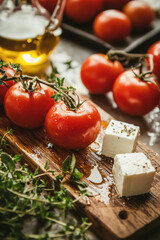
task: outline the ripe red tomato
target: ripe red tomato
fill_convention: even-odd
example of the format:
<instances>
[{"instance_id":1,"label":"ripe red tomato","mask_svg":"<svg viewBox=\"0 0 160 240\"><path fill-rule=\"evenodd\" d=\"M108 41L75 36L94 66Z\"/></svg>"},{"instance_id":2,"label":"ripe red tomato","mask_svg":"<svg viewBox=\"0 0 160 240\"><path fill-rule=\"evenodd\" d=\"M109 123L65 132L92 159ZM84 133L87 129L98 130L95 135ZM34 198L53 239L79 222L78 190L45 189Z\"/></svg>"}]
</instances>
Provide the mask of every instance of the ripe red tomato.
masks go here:
<instances>
[{"instance_id":1,"label":"ripe red tomato","mask_svg":"<svg viewBox=\"0 0 160 240\"><path fill-rule=\"evenodd\" d=\"M59 0L38 0L41 5L51 14L52 14L58 1Z\"/></svg>"},{"instance_id":2,"label":"ripe red tomato","mask_svg":"<svg viewBox=\"0 0 160 240\"><path fill-rule=\"evenodd\" d=\"M102 0L67 0L66 2L65 13L68 18L80 24L81 23L85 23L91 21L95 16L97 14L102 10Z\"/></svg>"},{"instance_id":3,"label":"ripe red tomato","mask_svg":"<svg viewBox=\"0 0 160 240\"><path fill-rule=\"evenodd\" d=\"M131 1L124 6L123 10L126 15L130 18L131 22L133 28L138 31L142 31L150 27L152 22L153 22L154 18L154 12L150 6L147 3L140 1L133 0L135 1Z\"/></svg>"},{"instance_id":4,"label":"ripe red tomato","mask_svg":"<svg viewBox=\"0 0 160 240\"><path fill-rule=\"evenodd\" d=\"M9 86L10 88L15 82L12 80L8 81L6 83L8 87L7 87L3 85L0 84L0 105L3 103L4 97L8 89ZM10 77L14 75L15 74L15 70L11 69L13 68L7 67L3 67L3 68L6 72L7 76Z\"/></svg>"},{"instance_id":5,"label":"ripe red tomato","mask_svg":"<svg viewBox=\"0 0 160 240\"><path fill-rule=\"evenodd\" d=\"M43 89L44 93L40 92L40 88L38 85L36 91L32 93L26 92L22 86L23 85L19 82L12 86L7 92L5 96L4 102L4 106L6 114L11 121L17 125L24 128L29 129L33 129L42 126L44 122L45 118L46 115L48 111L55 102L53 98L50 97L55 94L54 93L53 89L43 84L41 84L41 88Z\"/></svg>"},{"instance_id":6,"label":"ripe red tomato","mask_svg":"<svg viewBox=\"0 0 160 240\"><path fill-rule=\"evenodd\" d=\"M115 42L123 40L129 35L131 29L131 25L130 20L125 14L117 10L107 10L102 12L101 12L95 19L93 23L93 28L95 35L101 39L102 39L107 42Z\"/></svg>"},{"instance_id":7,"label":"ripe red tomato","mask_svg":"<svg viewBox=\"0 0 160 240\"><path fill-rule=\"evenodd\" d=\"M119 74L123 71L123 67L120 62L117 61L113 62L110 61L105 54L94 54L90 56L83 62L81 69L81 78L83 83L90 93L97 94L103 94L111 90L113 85L114 81Z\"/></svg>"},{"instance_id":8,"label":"ripe red tomato","mask_svg":"<svg viewBox=\"0 0 160 240\"><path fill-rule=\"evenodd\" d=\"M113 93L114 99L120 109L126 113L135 116L140 116L144 115L148 113L155 108L158 104L159 97L160 95L159 90L157 85L153 83L143 81L136 77L132 71L128 70L119 75L115 81L114 85L113 86ZM154 80L157 82L155 78Z\"/></svg>"},{"instance_id":9,"label":"ripe red tomato","mask_svg":"<svg viewBox=\"0 0 160 240\"><path fill-rule=\"evenodd\" d=\"M125 4L129 2L131 0L103 0L104 4L104 9L117 9L121 10Z\"/></svg>"},{"instance_id":10,"label":"ripe red tomato","mask_svg":"<svg viewBox=\"0 0 160 240\"><path fill-rule=\"evenodd\" d=\"M70 110L63 102L59 102L59 103L54 105L49 111L46 116L45 123L45 128L48 136L51 141L55 144L62 148L67 149L81 149L86 147L92 143L96 138L100 131L101 125L101 119L98 111L94 105L87 101L86 101L75 111Z\"/></svg>"},{"instance_id":11,"label":"ripe red tomato","mask_svg":"<svg viewBox=\"0 0 160 240\"><path fill-rule=\"evenodd\" d=\"M153 45L152 44L148 50L147 54L152 54L153 56L153 63L154 65L153 72L160 80L160 41L155 42Z\"/></svg>"}]
</instances>

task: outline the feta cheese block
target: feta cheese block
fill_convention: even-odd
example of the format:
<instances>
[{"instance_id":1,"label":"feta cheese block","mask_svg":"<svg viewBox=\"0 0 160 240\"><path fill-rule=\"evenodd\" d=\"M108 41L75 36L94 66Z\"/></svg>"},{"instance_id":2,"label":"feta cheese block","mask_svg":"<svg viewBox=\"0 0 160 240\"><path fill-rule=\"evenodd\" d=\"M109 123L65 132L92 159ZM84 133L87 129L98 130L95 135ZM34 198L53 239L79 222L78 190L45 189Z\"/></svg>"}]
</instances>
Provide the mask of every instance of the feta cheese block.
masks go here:
<instances>
[{"instance_id":1,"label":"feta cheese block","mask_svg":"<svg viewBox=\"0 0 160 240\"><path fill-rule=\"evenodd\" d=\"M107 128L104 133L104 135L102 147L102 154L108 157L110 157L115 158L113 157L117 154L124 153L130 153L134 151L136 146L137 139L139 134L139 127L132 124L129 124L124 122L113 120L111 120Z\"/></svg>"},{"instance_id":2,"label":"feta cheese block","mask_svg":"<svg viewBox=\"0 0 160 240\"><path fill-rule=\"evenodd\" d=\"M120 196L132 196L142 194L149 192L153 178L155 173L155 169L152 165L150 160L146 157L144 153L128 153L126 154L117 154L114 159L114 164L112 170L116 187Z\"/></svg>"}]
</instances>

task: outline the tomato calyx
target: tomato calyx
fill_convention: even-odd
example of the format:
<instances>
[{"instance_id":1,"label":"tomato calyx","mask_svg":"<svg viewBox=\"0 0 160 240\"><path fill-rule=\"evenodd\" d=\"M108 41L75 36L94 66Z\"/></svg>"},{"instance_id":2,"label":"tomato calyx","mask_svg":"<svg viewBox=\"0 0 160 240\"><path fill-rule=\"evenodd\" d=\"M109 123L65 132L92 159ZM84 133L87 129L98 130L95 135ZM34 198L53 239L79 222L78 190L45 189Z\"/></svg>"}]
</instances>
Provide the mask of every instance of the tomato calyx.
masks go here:
<instances>
[{"instance_id":1,"label":"tomato calyx","mask_svg":"<svg viewBox=\"0 0 160 240\"><path fill-rule=\"evenodd\" d=\"M47 80L43 80L36 76L23 75L22 69L21 69L19 64L10 64L12 65L5 64L1 59L0 66L0 72L3 76L0 76L0 84L7 86L6 82L12 80L16 82L21 82L23 89L27 92L32 93L37 91L43 93L41 94L45 94L42 88L41 89L41 84L44 84L52 88L54 88L53 89L55 93L52 97L57 102L62 101L66 104L69 109L74 111L78 109L83 103L84 101L81 102L79 97L77 93L76 94L76 89L71 86L64 86L64 78L59 78L56 74L57 72L52 72L49 76L45 76ZM14 76L8 77L5 70L3 68L4 66L8 66L15 70L15 72ZM52 66L52 71L53 71L53 67ZM39 88L36 87L40 86L39 87Z\"/></svg>"},{"instance_id":2,"label":"tomato calyx","mask_svg":"<svg viewBox=\"0 0 160 240\"><path fill-rule=\"evenodd\" d=\"M124 66L122 67L129 68L129 66L132 70L135 76L142 81L149 82L151 82L158 86L158 87L160 91L160 86L154 81L153 76L153 55L151 54L139 54L127 53L122 51L116 50L112 50L112 49L108 51L107 55L110 61L118 61ZM148 59L150 68L149 70L142 70L147 67L146 66L147 62L146 59ZM136 71L137 68L139 71L138 75Z\"/></svg>"}]
</instances>

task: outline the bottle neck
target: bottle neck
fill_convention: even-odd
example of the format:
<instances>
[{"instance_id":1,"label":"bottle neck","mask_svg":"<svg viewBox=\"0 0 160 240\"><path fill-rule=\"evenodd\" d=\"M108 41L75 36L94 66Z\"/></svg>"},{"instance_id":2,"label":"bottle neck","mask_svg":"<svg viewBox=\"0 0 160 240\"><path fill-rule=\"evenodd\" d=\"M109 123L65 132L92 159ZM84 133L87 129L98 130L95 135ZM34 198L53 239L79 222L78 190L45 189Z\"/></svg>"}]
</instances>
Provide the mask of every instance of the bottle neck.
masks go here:
<instances>
[{"instance_id":1,"label":"bottle neck","mask_svg":"<svg viewBox=\"0 0 160 240\"><path fill-rule=\"evenodd\" d=\"M25 10L32 11L34 8L34 12L38 15L41 15L48 19L50 18L50 16L48 12L44 7L39 4L38 0L12 0L13 3L15 7L15 10Z\"/></svg>"},{"instance_id":2,"label":"bottle neck","mask_svg":"<svg viewBox=\"0 0 160 240\"><path fill-rule=\"evenodd\" d=\"M16 7L20 7L22 5L32 5L32 0L12 0L15 6Z\"/></svg>"},{"instance_id":3,"label":"bottle neck","mask_svg":"<svg viewBox=\"0 0 160 240\"><path fill-rule=\"evenodd\" d=\"M53 30L59 28L61 24L63 16L63 14L65 6L66 0L58 0L57 3L57 4L51 16L51 19L48 26L47 26L48 28Z\"/></svg>"}]
</instances>

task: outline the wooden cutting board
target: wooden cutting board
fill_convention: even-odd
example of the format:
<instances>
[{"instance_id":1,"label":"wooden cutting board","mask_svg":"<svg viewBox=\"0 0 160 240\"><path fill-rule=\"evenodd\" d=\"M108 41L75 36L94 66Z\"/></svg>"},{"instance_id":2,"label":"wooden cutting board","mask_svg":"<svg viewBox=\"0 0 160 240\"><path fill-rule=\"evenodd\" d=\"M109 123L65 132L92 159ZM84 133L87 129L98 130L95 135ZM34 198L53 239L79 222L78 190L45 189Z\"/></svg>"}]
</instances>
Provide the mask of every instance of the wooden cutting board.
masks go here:
<instances>
[{"instance_id":1,"label":"wooden cutting board","mask_svg":"<svg viewBox=\"0 0 160 240\"><path fill-rule=\"evenodd\" d=\"M80 200L77 205L80 211L86 215L93 224L94 229L100 237L100 239L110 240L117 239L134 239L144 233L151 228L155 227L160 221L160 157L144 144L140 142L137 143L136 152L144 152L149 159L151 160L153 165L156 169L156 173L150 193L136 197L124 198L120 198L117 194L113 183L113 178L111 174L112 164L113 166L113 160L108 158L103 157L100 153L100 149L103 135L103 130L112 118L111 116L98 107L97 107L101 115L102 121L102 129L100 135L94 144L84 150L74 151L77 161L76 165L78 169L84 173L84 179L89 185L89 189L98 194L88 200ZM5 116L2 109L0 109L0 134L4 134L7 128L11 128L15 130L13 136L6 136L14 153L22 153L25 161L30 167L34 169L38 166L44 171L44 166L47 160L49 161L51 169L59 170L62 163L68 154L72 154L72 152L63 150L55 146L51 147L45 135L45 132L43 128L29 131L29 130L20 129L11 123ZM78 197L76 191L66 184L67 189L69 190L73 197ZM95 173L96 177L92 177ZM95 182L99 179L98 183Z\"/></svg>"}]
</instances>

